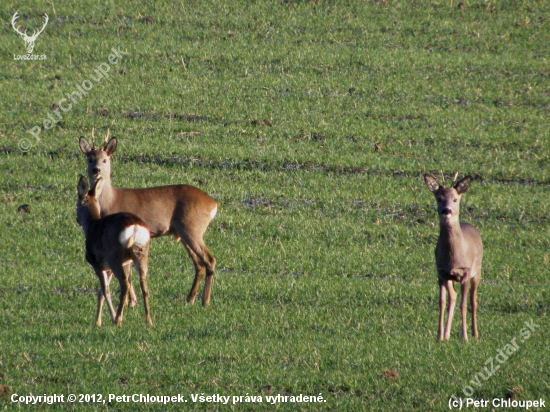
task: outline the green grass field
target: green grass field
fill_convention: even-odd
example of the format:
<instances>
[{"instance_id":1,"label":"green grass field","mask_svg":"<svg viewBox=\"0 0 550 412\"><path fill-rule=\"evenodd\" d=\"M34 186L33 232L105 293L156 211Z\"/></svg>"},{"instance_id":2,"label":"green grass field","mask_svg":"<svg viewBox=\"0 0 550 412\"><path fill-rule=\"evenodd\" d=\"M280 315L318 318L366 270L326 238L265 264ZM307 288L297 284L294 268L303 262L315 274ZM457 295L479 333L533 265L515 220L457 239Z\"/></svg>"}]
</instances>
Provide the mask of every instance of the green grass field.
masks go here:
<instances>
[{"instance_id":1,"label":"green grass field","mask_svg":"<svg viewBox=\"0 0 550 412\"><path fill-rule=\"evenodd\" d=\"M335 1L260 1L121 4L112 1L83 4L43 1L12 3L2 8L0 87L0 409L38 409L12 402L14 396L64 394L65 400L47 408L58 410L236 410L447 411L450 396L479 399L545 400L550 406L549 306L550 90L550 5L544 1ZM87 167L78 146L78 136L90 137L93 126L100 139L108 129L120 140L113 162L113 183L121 187L141 187L178 183L194 184L213 196L221 206L204 239L218 261L211 306L185 304L195 271L184 249L168 237L156 239L151 244L149 282L154 327L146 328L142 305L127 309L122 327L112 326L104 310L104 327L94 327L97 279L84 258L84 236L75 219L76 183ZM458 308L450 341L437 342L438 290L433 250L439 232L434 200L422 181L422 173L442 170L449 178L455 171L475 178L461 205L461 218L479 227L485 248L478 314L480 340L461 341ZM18 9L21 28L39 28L46 12L50 22L37 40L33 54L48 56L44 61L13 60L26 46L9 24ZM155 404L108 400L108 395L182 395L188 403ZM267 396L320 396L325 403L268 402ZM244 396L239 403L193 402L194 395ZM103 395L102 402L68 403L67 394ZM500 364L497 357L514 338L518 349ZM67 111L67 95L92 85ZM94 81L94 70L104 64L108 77ZM114 65L108 61L113 48L125 53ZM491 359L499 371L489 374ZM27 203L29 212L17 210Z\"/></svg>"}]
</instances>

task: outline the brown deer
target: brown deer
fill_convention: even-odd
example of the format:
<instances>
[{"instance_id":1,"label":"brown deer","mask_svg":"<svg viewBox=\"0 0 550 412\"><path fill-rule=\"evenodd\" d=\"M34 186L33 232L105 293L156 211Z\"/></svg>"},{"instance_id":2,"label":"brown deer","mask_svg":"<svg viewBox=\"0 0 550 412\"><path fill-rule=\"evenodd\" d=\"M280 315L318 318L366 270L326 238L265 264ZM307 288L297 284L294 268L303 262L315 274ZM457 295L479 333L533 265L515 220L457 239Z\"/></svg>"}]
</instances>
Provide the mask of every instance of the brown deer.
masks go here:
<instances>
[{"instance_id":1,"label":"brown deer","mask_svg":"<svg viewBox=\"0 0 550 412\"><path fill-rule=\"evenodd\" d=\"M102 301L106 300L113 321L117 326L122 323L123 309L128 299L130 285L128 276L122 265L133 261L140 278L140 283L144 301L146 320L147 325L152 325L148 300L149 294L146 278L148 267L148 253L150 242L150 230L141 219L131 213L117 213L101 218L101 210L98 198L101 194L105 182L100 176L89 191L88 181L82 175L77 186L78 197L77 210L77 220L83 229L86 241L86 259L93 268L100 281L96 319L96 325L101 326ZM111 276L109 269L120 283L120 301L116 314L111 300L110 287Z\"/></svg>"},{"instance_id":2,"label":"brown deer","mask_svg":"<svg viewBox=\"0 0 550 412\"><path fill-rule=\"evenodd\" d=\"M460 282L462 294L460 307L462 320L462 336L464 340L468 340L466 323L467 305L467 295L470 288L470 298L472 314L472 334L474 338L478 337L476 316L477 306L477 290L481 277L481 267L483 251L482 241L478 230L472 225L459 221L459 209L461 197L469 188L471 180L470 176L465 177L453 186L447 188L437 182L436 178L428 174L424 174L424 180L429 190L434 194L437 201L440 227L440 232L435 251L436 264L438 275L440 293L439 297L440 307L438 336L439 340L449 339L457 294L454 288L453 282ZM449 302L446 325L444 330L444 314L446 303L446 292L449 296ZM457 173L453 179L456 180Z\"/></svg>"},{"instance_id":3,"label":"brown deer","mask_svg":"<svg viewBox=\"0 0 550 412\"><path fill-rule=\"evenodd\" d=\"M82 136L79 141L80 149L86 156L88 164L88 176L92 185L102 176L105 183L99 198L102 216L108 215L119 212L129 212L141 218L150 229L153 237L171 234L182 243L194 263L195 271L195 278L186 302L194 303L202 278L206 275L203 297L203 306L209 305L216 260L208 249L203 239L204 234L210 222L217 213L217 202L200 189L189 185L174 185L145 188L121 188L113 187L111 183L111 157L117 148L117 139L113 137L97 149Z\"/></svg>"}]
</instances>

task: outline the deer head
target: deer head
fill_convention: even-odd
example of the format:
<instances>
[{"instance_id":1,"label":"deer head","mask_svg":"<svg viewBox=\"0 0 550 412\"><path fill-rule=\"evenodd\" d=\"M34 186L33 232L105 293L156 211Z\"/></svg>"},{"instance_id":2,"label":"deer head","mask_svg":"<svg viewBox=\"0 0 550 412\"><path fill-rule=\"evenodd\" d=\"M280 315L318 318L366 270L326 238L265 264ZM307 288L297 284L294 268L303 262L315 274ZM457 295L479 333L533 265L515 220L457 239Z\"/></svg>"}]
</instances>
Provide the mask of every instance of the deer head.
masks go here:
<instances>
[{"instance_id":1,"label":"deer head","mask_svg":"<svg viewBox=\"0 0 550 412\"><path fill-rule=\"evenodd\" d=\"M91 221L99 220L101 211L100 205L98 199L102 189L104 181L101 177L95 182L91 189L90 188L88 182L84 176L81 175L77 186L78 197L77 208L77 222L83 227L85 234L90 226Z\"/></svg>"},{"instance_id":2,"label":"deer head","mask_svg":"<svg viewBox=\"0 0 550 412\"><path fill-rule=\"evenodd\" d=\"M116 137L109 139L109 128L103 144L100 148L95 148L94 129L92 129L92 145L83 137L80 137L79 142L80 150L86 155L88 164L88 176L90 180L90 184L92 185L101 177L102 177L110 182L111 170L111 155L115 152L117 145L117 141Z\"/></svg>"},{"instance_id":3,"label":"deer head","mask_svg":"<svg viewBox=\"0 0 550 412\"><path fill-rule=\"evenodd\" d=\"M16 32L23 37L27 51L30 55L33 51L35 41L39 35L43 32L49 20L48 14L44 14L45 20L43 26L39 31L33 30L33 34L30 36L27 35L27 29L25 32L21 32L17 26L16 28L16 21L19 16L17 10L13 17L12 16L11 25Z\"/></svg>"},{"instance_id":4,"label":"deer head","mask_svg":"<svg viewBox=\"0 0 550 412\"><path fill-rule=\"evenodd\" d=\"M425 173L424 178L425 182L429 190L435 195L438 205L438 212L440 219L445 222L447 221L454 220L458 221L460 200L463 193L465 193L469 188L471 180L471 176L467 176L453 186L447 188L441 184L441 186L434 177ZM456 173L453 180L456 180Z\"/></svg>"}]
</instances>

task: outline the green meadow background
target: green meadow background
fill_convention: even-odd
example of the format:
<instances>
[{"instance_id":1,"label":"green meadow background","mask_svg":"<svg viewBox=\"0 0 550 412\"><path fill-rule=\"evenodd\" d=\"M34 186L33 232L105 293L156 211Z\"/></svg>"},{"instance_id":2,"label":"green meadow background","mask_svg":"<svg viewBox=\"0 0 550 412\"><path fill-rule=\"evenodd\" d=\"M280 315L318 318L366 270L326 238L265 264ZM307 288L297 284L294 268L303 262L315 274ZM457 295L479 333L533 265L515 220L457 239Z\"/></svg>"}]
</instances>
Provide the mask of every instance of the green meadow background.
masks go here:
<instances>
[{"instance_id":1,"label":"green meadow background","mask_svg":"<svg viewBox=\"0 0 550 412\"><path fill-rule=\"evenodd\" d=\"M38 409L11 402L12 396L54 394L183 395L188 403L166 405L117 402L57 403L48 410L398 410L443 411L452 395L479 399L545 400L550 404L549 310L550 86L550 4L545 1L265 1L103 2L3 2L0 15L0 409ZM90 135L93 126L100 141L109 127L120 143L113 159L113 181L116 186L135 187L182 183L198 186L219 201L219 211L204 238L218 261L210 307L185 304L195 271L183 248L169 237L155 239L151 244L149 282L154 327L145 326L142 304L128 309L122 327L113 326L104 312L104 327L94 327L97 279L84 259L84 235L75 220L76 183L87 168L77 138ZM460 337L460 317L457 309L450 341L437 342L438 290L433 251L439 230L434 200L421 179L424 172L441 173L449 180L455 171L473 176L472 188L462 199L461 218L480 229L485 248L478 314L480 339L464 342ZM50 21L32 51L46 60L14 60L26 47L9 23L17 10L21 29L41 28L45 12ZM262 397L263 403L192 403L191 394ZM325 403L266 403L266 396L322 395ZM518 349L490 377L485 367L514 338ZM65 113L67 94L75 92L87 80L93 87ZM108 77L93 82L94 69L109 64ZM115 65L108 62L113 47L126 53ZM43 122L57 110L62 117L48 130ZM525 321L539 325L525 339ZM37 126L44 130L34 136L28 131Z\"/></svg>"}]
</instances>

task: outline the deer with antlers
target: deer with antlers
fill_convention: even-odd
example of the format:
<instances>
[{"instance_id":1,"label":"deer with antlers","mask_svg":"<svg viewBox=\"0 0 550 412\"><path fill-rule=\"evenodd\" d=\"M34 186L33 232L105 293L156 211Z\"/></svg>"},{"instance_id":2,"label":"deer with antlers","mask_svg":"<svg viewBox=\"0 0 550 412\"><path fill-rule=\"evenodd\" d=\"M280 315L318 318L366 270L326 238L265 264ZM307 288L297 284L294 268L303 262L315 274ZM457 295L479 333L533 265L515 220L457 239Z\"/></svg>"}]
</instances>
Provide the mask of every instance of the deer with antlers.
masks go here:
<instances>
[{"instance_id":1,"label":"deer with antlers","mask_svg":"<svg viewBox=\"0 0 550 412\"><path fill-rule=\"evenodd\" d=\"M87 169L91 186L100 178L104 179L103 189L98 198L101 208L101 215L105 216L119 212L129 212L141 218L150 229L153 238L170 234L182 243L193 262L195 270L195 277L190 291L187 297L187 302L194 303L202 279L206 275L203 293L203 306L209 305L216 261L204 242L203 237L210 222L216 214L218 205L216 201L200 189L189 185L174 185L144 188L123 188L113 187L111 181L111 157L117 148L117 141L115 137L109 139L109 128L103 144L99 149L95 147L92 129L92 145L82 136L79 140L79 145L87 160Z\"/></svg>"},{"instance_id":2,"label":"deer with antlers","mask_svg":"<svg viewBox=\"0 0 550 412\"><path fill-rule=\"evenodd\" d=\"M466 315L467 311L467 295L470 288L470 300L472 312L472 334L474 338L478 337L477 321L476 317L477 307L477 291L481 278L481 269L483 250L481 236L475 227L459 220L459 210L461 197L469 188L471 180L470 176L465 177L455 184L458 173L454 174L452 187L444 187L444 176L440 186L435 177L429 174L424 174L424 180L426 185L436 198L440 227L440 231L435 250L435 257L440 291L439 298L440 302L439 325L438 336L439 340L449 339L457 294L454 288L453 282L460 282L462 294L460 306L462 321L462 338L467 341ZM444 328L444 312L448 293L449 301L447 316L447 321Z\"/></svg>"},{"instance_id":3,"label":"deer with antlers","mask_svg":"<svg viewBox=\"0 0 550 412\"><path fill-rule=\"evenodd\" d=\"M48 14L44 14L45 20L43 25L41 29L37 31L38 30L33 30L33 34L30 36L27 35L27 29L23 33L16 25L16 21L19 16L18 11L12 16L11 25L16 32L23 37L28 54L32 53L34 49L36 39L44 30L49 20Z\"/></svg>"}]
</instances>

